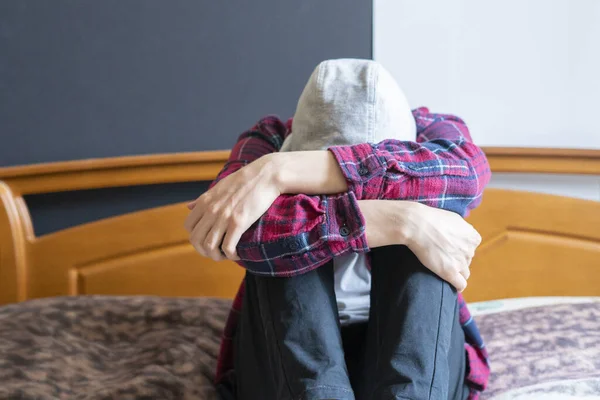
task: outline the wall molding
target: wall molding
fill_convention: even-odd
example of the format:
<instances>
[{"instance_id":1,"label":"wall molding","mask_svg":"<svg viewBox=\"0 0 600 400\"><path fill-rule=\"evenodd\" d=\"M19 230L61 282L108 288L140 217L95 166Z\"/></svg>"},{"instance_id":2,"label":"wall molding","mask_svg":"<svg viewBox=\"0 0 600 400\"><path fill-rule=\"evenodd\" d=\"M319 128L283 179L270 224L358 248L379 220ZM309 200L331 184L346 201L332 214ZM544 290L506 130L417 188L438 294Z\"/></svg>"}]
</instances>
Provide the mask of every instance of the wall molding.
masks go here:
<instances>
[{"instance_id":1,"label":"wall molding","mask_svg":"<svg viewBox=\"0 0 600 400\"><path fill-rule=\"evenodd\" d=\"M493 147L482 147L487 156L493 172L516 173L530 173L600 175L600 150L588 149L533 148Z\"/></svg>"},{"instance_id":2,"label":"wall molding","mask_svg":"<svg viewBox=\"0 0 600 400\"><path fill-rule=\"evenodd\" d=\"M216 151L128 156L58 162L0 168L0 180L4 181L17 196L55 192L125 186L212 180L221 169L230 154L229 150ZM600 150L531 148L483 147L493 172L600 175Z\"/></svg>"}]
</instances>

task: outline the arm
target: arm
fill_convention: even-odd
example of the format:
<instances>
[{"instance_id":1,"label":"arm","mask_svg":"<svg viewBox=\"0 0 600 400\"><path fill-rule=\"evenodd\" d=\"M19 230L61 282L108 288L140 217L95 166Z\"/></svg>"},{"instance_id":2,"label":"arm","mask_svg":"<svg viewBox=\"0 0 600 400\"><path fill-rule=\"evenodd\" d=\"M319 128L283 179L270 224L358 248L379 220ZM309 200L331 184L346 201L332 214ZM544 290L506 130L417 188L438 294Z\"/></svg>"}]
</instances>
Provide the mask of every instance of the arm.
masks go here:
<instances>
[{"instance_id":1,"label":"arm","mask_svg":"<svg viewBox=\"0 0 600 400\"><path fill-rule=\"evenodd\" d=\"M265 169L279 171L266 179L266 187L279 187L272 195L274 200L271 208L247 207L246 214L261 211L255 218L237 218L243 220L251 220L250 224L235 223L241 233L225 236L222 247L228 257L234 259L239 255L243 261L239 263L255 273L276 276L288 276L306 272L325 263L335 256L349 251L362 252L368 251L364 230L364 221L353 191L333 196L281 195L276 194L303 188L309 193L314 192L310 185L333 192L342 190L348 186L364 198L411 199L464 214L478 203L481 191L489 178L489 168L481 150L471 143L465 124L455 117L427 114L426 110L420 109L414 112L417 119L419 143L387 141L375 146L361 145L335 148L330 152L312 152L290 153L260 157L270 151L278 151L286 132L286 126L277 119L264 119L252 130L241 136L225 169L215 182L228 179L221 187L223 192L237 190L234 175L243 183L248 181L253 174ZM201 254L203 247L214 250L209 256L219 260L220 254L213 254L221 241L218 237L198 243L191 239ZM216 199L227 198L227 193L215 193L217 186L201 197L211 204L210 194ZM283 182L294 182L294 176L310 178L291 186L283 187ZM229 213L217 207L213 211L213 220ZM287 167L280 161L287 155L295 157L297 162L291 162ZM247 151L252 148L251 155L241 154ZM335 161L341 167L331 167ZM325 171L339 171L333 175Z\"/></svg>"},{"instance_id":2,"label":"arm","mask_svg":"<svg viewBox=\"0 0 600 400\"><path fill-rule=\"evenodd\" d=\"M415 202L390 200L360 200L359 204L365 220L366 228L366 234L370 247L376 247L392 245L406 245L428 269L441 278L447 281L459 291L465 290L470 273L469 266L476 248L481 243L481 238L476 230L458 214L440 209L423 205Z\"/></svg>"},{"instance_id":3,"label":"arm","mask_svg":"<svg viewBox=\"0 0 600 400\"><path fill-rule=\"evenodd\" d=\"M335 255L349 251L364 252L368 250L364 233L364 223L354 194L349 192L328 196L282 195L278 187L278 170L271 153L278 151L289 130L289 124L285 124L275 117L265 117L250 130L242 134L232 150L230 158L209 190L189 205L192 210L185 223L191 242L199 253L217 260L224 258L220 251L221 247L229 259L243 259L237 263L254 273L275 276L289 276L309 271L325 263ZM329 175L325 174L320 184L328 186ZM338 176L345 182L337 166Z\"/></svg>"},{"instance_id":4,"label":"arm","mask_svg":"<svg viewBox=\"0 0 600 400\"><path fill-rule=\"evenodd\" d=\"M287 193L330 193L334 190L347 189L354 192L358 200L377 199L400 200L412 200L434 207L456 212L463 216L480 203L483 190L490 178L490 170L484 152L473 143L466 124L460 119L454 116L429 113L427 109L421 108L413 112L417 125L417 142L387 140L378 144L365 144L331 147L329 151L333 157L326 157L323 152L286 153L280 155L282 190ZM323 185L311 178L332 170L339 166L338 174L330 174L334 182Z\"/></svg>"}]
</instances>

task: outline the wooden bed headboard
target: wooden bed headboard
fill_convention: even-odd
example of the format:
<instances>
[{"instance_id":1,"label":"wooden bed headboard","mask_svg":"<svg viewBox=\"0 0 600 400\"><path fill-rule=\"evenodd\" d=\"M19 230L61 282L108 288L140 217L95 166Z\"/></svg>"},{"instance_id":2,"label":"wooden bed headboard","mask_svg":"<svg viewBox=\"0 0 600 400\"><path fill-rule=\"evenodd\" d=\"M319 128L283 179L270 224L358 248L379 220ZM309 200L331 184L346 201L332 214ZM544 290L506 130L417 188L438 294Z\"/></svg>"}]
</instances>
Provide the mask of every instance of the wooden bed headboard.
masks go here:
<instances>
[{"instance_id":1,"label":"wooden bed headboard","mask_svg":"<svg viewBox=\"0 0 600 400\"><path fill-rule=\"evenodd\" d=\"M227 159L228 151L208 152L127 157L0 168L0 305L45 296L92 294L144 294L170 296L233 296L243 276L243 269L231 262L216 263L198 255L188 243L183 221L188 211L183 203L146 210L89 223L39 237L35 236L24 195L133 185L212 180ZM600 296L600 202L534 193L496 189L487 189L481 206L468 219L481 233L483 241L472 264L472 273L465 296L471 301L523 296L560 295ZM485 148L493 172L563 173L600 175L600 150L523 149Z\"/></svg>"}]
</instances>

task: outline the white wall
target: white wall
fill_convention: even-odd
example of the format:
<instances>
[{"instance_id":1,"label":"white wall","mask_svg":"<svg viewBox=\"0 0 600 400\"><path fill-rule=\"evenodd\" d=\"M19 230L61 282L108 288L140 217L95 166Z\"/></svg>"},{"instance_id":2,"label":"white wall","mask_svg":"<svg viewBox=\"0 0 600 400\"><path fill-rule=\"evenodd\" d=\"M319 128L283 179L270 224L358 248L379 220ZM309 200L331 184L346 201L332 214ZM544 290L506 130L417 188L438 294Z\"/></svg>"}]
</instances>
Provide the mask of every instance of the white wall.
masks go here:
<instances>
[{"instance_id":1,"label":"white wall","mask_svg":"<svg viewBox=\"0 0 600 400\"><path fill-rule=\"evenodd\" d=\"M476 142L481 146L562 147L600 148L600 0L516 0L494 1L460 0L374 0L374 57L390 70L406 93L412 106L428 105L433 111L452 112L467 120Z\"/></svg>"}]
</instances>

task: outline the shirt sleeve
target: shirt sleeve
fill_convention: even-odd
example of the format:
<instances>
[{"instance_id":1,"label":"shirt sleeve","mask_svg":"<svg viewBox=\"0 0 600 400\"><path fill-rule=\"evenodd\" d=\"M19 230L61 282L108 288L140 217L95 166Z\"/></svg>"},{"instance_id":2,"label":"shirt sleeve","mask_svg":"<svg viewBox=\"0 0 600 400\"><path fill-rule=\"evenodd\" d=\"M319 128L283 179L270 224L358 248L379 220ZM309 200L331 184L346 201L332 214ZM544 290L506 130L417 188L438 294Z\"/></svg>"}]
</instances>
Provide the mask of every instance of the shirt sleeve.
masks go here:
<instances>
[{"instance_id":1,"label":"shirt sleeve","mask_svg":"<svg viewBox=\"0 0 600 400\"><path fill-rule=\"evenodd\" d=\"M319 267L336 256L350 251L367 252L368 248L365 236L364 219L360 212L355 194L350 191L341 194L325 196L289 195L279 196L265 214L243 234L237 248L238 255L242 259L238 263L252 273L277 277L298 275ZM275 116L267 116L241 135L232 150L229 159L211 186L248 164L267 154L278 151L290 130L291 120L285 123Z\"/></svg>"},{"instance_id":2,"label":"shirt sleeve","mask_svg":"<svg viewBox=\"0 0 600 400\"><path fill-rule=\"evenodd\" d=\"M289 129L290 122L285 123L275 116L266 116L260 120L250 129L242 133L239 137L231 152L228 160L213 182L211 183L210 189L221 180L254 161L267 154L278 151L281 147Z\"/></svg>"},{"instance_id":3,"label":"shirt sleeve","mask_svg":"<svg viewBox=\"0 0 600 400\"><path fill-rule=\"evenodd\" d=\"M417 126L417 142L386 140L376 144L363 144L348 146L336 146L329 149L336 159L347 181L349 190L354 193L357 199L391 199L416 201L434 207L456 212L464 216L481 202L483 190L489 181L491 174L488 162L482 150L473 143L467 126L460 118L450 115L428 113L428 108L419 108L413 112Z\"/></svg>"}]
</instances>

